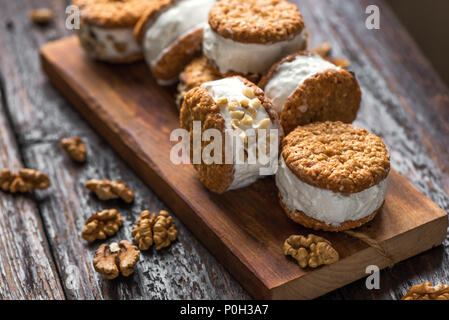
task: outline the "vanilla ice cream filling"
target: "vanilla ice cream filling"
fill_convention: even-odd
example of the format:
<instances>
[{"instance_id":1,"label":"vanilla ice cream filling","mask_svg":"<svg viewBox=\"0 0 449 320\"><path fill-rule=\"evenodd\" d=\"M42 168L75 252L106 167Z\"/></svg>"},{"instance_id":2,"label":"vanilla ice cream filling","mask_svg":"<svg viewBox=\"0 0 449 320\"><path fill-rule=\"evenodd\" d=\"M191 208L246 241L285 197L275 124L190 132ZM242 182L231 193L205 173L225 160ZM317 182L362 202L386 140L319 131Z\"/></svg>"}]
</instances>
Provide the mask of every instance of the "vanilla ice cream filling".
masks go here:
<instances>
[{"instance_id":1,"label":"vanilla ice cream filling","mask_svg":"<svg viewBox=\"0 0 449 320\"><path fill-rule=\"evenodd\" d=\"M275 110L279 113L281 113L287 100L304 81L311 77L328 69L340 70L342 69L316 55L298 55L295 59L289 62L285 62L279 65L276 72L269 81L265 87L265 92L267 96L273 103Z\"/></svg>"},{"instance_id":2,"label":"vanilla ice cream filling","mask_svg":"<svg viewBox=\"0 0 449 320\"><path fill-rule=\"evenodd\" d=\"M163 56L167 53L177 40L202 28L206 25L209 10L215 2L215 0L182 0L176 2L171 6L166 9L153 20L150 20L147 24L143 42L143 46L145 58L148 64L153 68Z\"/></svg>"},{"instance_id":3,"label":"vanilla ice cream filling","mask_svg":"<svg viewBox=\"0 0 449 320\"><path fill-rule=\"evenodd\" d=\"M281 58L294 52L305 49L307 42L307 32L304 30L300 33L291 39L274 43L262 44L247 43L237 42L223 37L213 31L208 24L204 29L203 52L211 61L213 61L222 74L232 71L244 74L263 74L276 62Z\"/></svg>"},{"instance_id":4,"label":"vanilla ice cream filling","mask_svg":"<svg viewBox=\"0 0 449 320\"><path fill-rule=\"evenodd\" d=\"M136 40L133 33L133 28L103 28L83 23L79 35L89 54L97 58L108 60L117 60L124 59L130 56L139 54L142 52L141 47Z\"/></svg>"},{"instance_id":5,"label":"vanilla ice cream filling","mask_svg":"<svg viewBox=\"0 0 449 320\"><path fill-rule=\"evenodd\" d=\"M336 227L347 221L356 221L364 218L370 215L382 206L386 195L389 176L378 184L361 192L347 195L312 186L300 180L286 165L282 155L276 177L276 184L279 190L283 202L288 209L293 212L300 211L310 217L327 224Z\"/></svg>"},{"instance_id":6,"label":"vanilla ice cream filling","mask_svg":"<svg viewBox=\"0 0 449 320\"><path fill-rule=\"evenodd\" d=\"M269 164L260 164L257 158L255 162L247 159L243 161L238 161L238 156L235 151L233 155L234 169L234 175L232 183L227 190L233 190L243 188L250 185L263 176L261 176L261 169L274 166L277 166L277 160L278 154L277 150L278 146L280 131L280 125L271 121L264 107L261 105L254 107L255 112L252 117L252 123L248 123L244 124L244 120L241 121L240 128L244 134L239 134L238 139L244 139L248 130L253 129L256 131L261 129L261 122L269 123L264 129L266 130L266 136L271 136L267 145L272 150L277 151L268 154L269 160ZM244 95L244 91L247 86L238 77L232 77L202 84L202 87L206 89L209 94L220 107L220 112L225 122L225 127L227 131L234 131L233 120L235 119L234 112L245 112L247 115L248 109L243 107L240 102L244 100L249 100L249 107L254 106L257 98L251 99ZM256 154L257 144L257 139L247 139L248 143L244 150L254 155ZM227 99L228 103L223 105L218 102L224 97ZM276 135L271 134L270 129L276 129ZM236 106L229 109L230 104ZM226 135L227 139L231 137Z\"/></svg>"}]
</instances>

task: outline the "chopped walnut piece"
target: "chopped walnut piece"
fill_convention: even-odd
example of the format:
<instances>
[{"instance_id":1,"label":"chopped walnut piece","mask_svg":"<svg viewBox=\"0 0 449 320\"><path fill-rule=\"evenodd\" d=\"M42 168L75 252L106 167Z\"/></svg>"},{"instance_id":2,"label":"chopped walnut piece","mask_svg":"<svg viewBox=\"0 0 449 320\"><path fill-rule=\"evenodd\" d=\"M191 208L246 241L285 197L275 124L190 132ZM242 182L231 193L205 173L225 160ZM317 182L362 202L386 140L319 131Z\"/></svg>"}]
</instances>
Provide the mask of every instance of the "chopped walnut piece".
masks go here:
<instances>
[{"instance_id":1,"label":"chopped walnut piece","mask_svg":"<svg viewBox=\"0 0 449 320\"><path fill-rule=\"evenodd\" d=\"M177 238L178 232L175 225L174 221L167 211L161 210L154 223L153 230L153 240L157 251L158 250L167 247Z\"/></svg>"},{"instance_id":2,"label":"chopped walnut piece","mask_svg":"<svg viewBox=\"0 0 449 320\"><path fill-rule=\"evenodd\" d=\"M332 247L330 242L323 238L311 234L307 237L296 235L291 236L285 241L283 249L285 256L289 255L296 259L301 268L311 267L309 268L316 268L322 265L328 265L337 262L339 258L338 252Z\"/></svg>"},{"instance_id":3,"label":"chopped walnut piece","mask_svg":"<svg viewBox=\"0 0 449 320\"><path fill-rule=\"evenodd\" d=\"M152 214L147 210L142 212L135 227L134 227L132 231L132 235L140 250L144 251L149 249L153 244L153 227L155 223L156 219L156 214Z\"/></svg>"},{"instance_id":4,"label":"chopped walnut piece","mask_svg":"<svg viewBox=\"0 0 449 320\"><path fill-rule=\"evenodd\" d=\"M116 199L120 198L127 203L132 203L134 199L134 194L132 190L123 182L119 181L111 181L106 179L102 180L97 180L93 179L86 182L86 188L93 192L97 195L100 200L105 200Z\"/></svg>"},{"instance_id":5,"label":"chopped walnut piece","mask_svg":"<svg viewBox=\"0 0 449 320\"><path fill-rule=\"evenodd\" d=\"M350 61L344 58L329 58L328 60L332 63L339 67L343 69L348 69L350 65Z\"/></svg>"},{"instance_id":6,"label":"chopped walnut piece","mask_svg":"<svg viewBox=\"0 0 449 320\"><path fill-rule=\"evenodd\" d=\"M5 169L0 171L0 189L6 192L17 193L17 192L24 193L32 191L38 189L42 190L47 189L50 185L50 181L47 175L36 170L32 169L21 169L18 174L12 173L10 169Z\"/></svg>"},{"instance_id":7,"label":"chopped walnut piece","mask_svg":"<svg viewBox=\"0 0 449 320\"><path fill-rule=\"evenodd\" d=\"M96 271L103 275L108 279L114 279L118 277L120 273L126 277L130 275L134 272L134 267L139 260L140 256L140 250L130 242L125 240L123 240L118 243L120 244L114 243L109 244L111 245L103 244L97 249L93 264Z\"/></svg>"},{"instance_id":8,"label":"chopped walnut piece","mask_svg":"<svg viewBox=\"0 0 449 320\"><path fill-rule=\"evenodd\" d=\"M312 52L317 54L321 56L323 58L329 57L332 49L331 44L327 42L323 42L313 49Z\"/></svg>"},{"instance_id":9,"label":"chopped walnut piece","mask_svg":"<svg viewBox=\"0 0 449 320\"><path fill-rule=\"evenodd\" d=\"M53 18L53 10L46 8L37 8L39 9L34 9L29 12L29 17L32 22L36 24L42 24L40 25L48 24Z\"/></svg>"},{"instance_id":10,"label":"chopped walnut piece","mask_svg":"<svg viewBox=\"0 0 449 320\"><path fill-rule=\"evenodd\" d=\"M401 300L449 300L449 285L442 284L435 286L430 282L420 284L416 285L410 288L408 292Z\"/></svg>"},{"instance_id":11,"label":"chopped walnut piece","mask_svg":"<svg viewBox=\"0 0 449 320\"><path fill-rule=\"evenodd\" d=\"M86 156L87 150L86 146L78 136L76 136L72 138L66 138L61 140L61 146L71 157L74 161L82 163L86 161Z\"/></svg>"},{"instance_id":12,"label":"chopped walnut piece","mask_svg":"<svg viewBox=\"0 0 449 320\"><path fill-rule=\"evenodd\" d=\"M314 50L313 48L312 52L317 54L321 56L324 59L330 62L343 69L347 69L351 65L350 64L349 60L345 59L346 58L331 57L331 52L332 48L330 44L326 42L319 44Z\"/></svg>"},{"instance_id":13,"label":"chopped walnut piece","mask_svg":"<svg viewBox=\"0 0 449 320\"><path fill-rule=\"evenodd\" d=\"M96 240L105 239L112 236L117 233L119 229L123 224L121 214L115 209L111 209L98 212L93 215L87 220L83 229L82 236L86 241L92 242Z\"/></svg>"}]
</instances>

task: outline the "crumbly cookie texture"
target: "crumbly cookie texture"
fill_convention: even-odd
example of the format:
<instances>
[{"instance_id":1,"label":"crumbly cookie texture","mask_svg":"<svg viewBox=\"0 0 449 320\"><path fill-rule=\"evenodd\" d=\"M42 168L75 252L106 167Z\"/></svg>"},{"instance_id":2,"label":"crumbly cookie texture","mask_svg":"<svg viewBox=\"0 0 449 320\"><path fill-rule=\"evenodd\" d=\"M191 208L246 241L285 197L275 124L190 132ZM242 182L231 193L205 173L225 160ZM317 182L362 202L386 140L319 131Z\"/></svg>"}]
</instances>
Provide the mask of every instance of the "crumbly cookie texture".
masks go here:
<instances>
[{"instance_id":1,"label":"crumbly cookie texture","mask_svg":"<svg viewBox=\"0 0 449 320\"><path fill-rule=\"evenodd\" d=\"M140 250L144 251L150 249L153 244L153 227L156 220L156 213L151 214L151 212L145 209L141 214L136 225L132 231L132 235Z\"/></svg>"},{"instance_id":2,"label":"crumbly cookie texture","mask_svg":"<svg viewBox=\"0 0 449 320\"><path fill-rule=\"evenodd\" d=\"M305 80L288 98L280 115L280 121L285 133L289 133L299 125L306 125L314 122L333 121L341 121L347 123L351 123L356 119L362 97L361 89L353 73L343 70L337 70L329 69L325 71L312 76ZM299 56L312 54L308 51L304 51L287 56L271 67L267 74L262 78L258 84L264 90L268 83L276 74L280 65L294 60ZM325 53L325 49L321 49Z\"/></svg>"},{"instance_id":3,"label":"crumbly cookie texture","mask_svg":"<svg viewBox=\"0 0 449 320\"><path fill-rule=\"evenodd\" d=\"M93 264L96 271L103 275L108 279L115 279L121 274L126 277L130 276L134 271L134 267L140 259L140 250L130 242L122 239L119 243L103 244L97 249Z\"/></svg>"},{"instance_id":4,"label":"crumbly cookie texture","mask_svg":"<svg viewBox=\"0 0 449 320\"><path fill-rule=\"evenodd\" d=\"M201 121L202 128L202 132L208 129L215 129L221 132L224 138L225 122L220 112L220 108L209 94L207 90L201 87L196 87L188 92L185 96L182 108L180 114L180 126L188 131L192 137L193 133L193 121ZM215 193L224 193L232 183L234 174L234 166L231 164L225 164L225 152L222 152L222 164L213 164L209 165L202 163L193 165L199 174L199 178L202 184ZM277 121L278 117L272 106L271 101L266 97L261 89L245 78L238 76L239 79L254 93L254 97L258 99L270 118L272 122ZM190 139L191 143L191 159L193 163L193 139ZM210 142L202 141L202 149Z\"/></svg>"},{"instance_id":5,"label":"crumbly cookie texture","mask_svg":"<svg viewBox=\"0 0 449 320\"><path fill-rule=\"evenodd\" d=\"M86 222L82 232L82 236L86 241L91 242L98 240L105 239L114 235L118 232L119 228L123 225L122 218L121 214L115 209L103 210L105 211L98 212L91 216Z\"/></svg>"},{"instance_id":6,"label":"crumbly cookie texture","mask_svg":"<svg viewBox=\"0 0 449 320\"><path fill-rule=\"evenodd\" d=\"M143 14L149 7L159 2L158 0L144 0L146 1L138 0L73 0L72 4L79 7L82 12L81 16L82 20L89 24L105 28L111 28L134 27Z\"/></svg>"},{"instance_id":7,"label":"crumbly cookie texture","mask_svg":"<svg viewBox=\"0 0 449 320\"><path fill-rule=\"evenodd\" d=\"M284 138L282 145L282 154L288 167L298 178L312 186L340 193L357 193L376 185L388 176L390 169L390 156L384 143L380 138L364 129L340 122L322 122L298 127Z\"/></svg>"},{"instance_id":8,"label":"crumbly cookie texture","mask_svg":"<svg viewBox=\"0 0 449 320\"><path fill-rule=\"evenodd\" d=\"M381 210L382 207L375 211L367 217L358 220L350 221L346 221L340 224L338 227L327 224L323 222L310 217L303 212L297 210L293 212L288 208L284 205L281 194L278 194L281 206L289 218L295 222L307 228L312 229L317 231L336 232L340 232L354 229L358 228L374 219Z\"/></svg>"},{"instance_id":9,"label":"crumbly cookie texture","mask_svg":"<svg viewBox=\"0 0 449 320\"><path fill-rule=\"evenodd\" d=\"M53 10L46 8L37 8L39 9L34 9L29 12L29 17L32 22L36 24L43 25L50 23L53 19Z\"/></svg>"},{"instance_id":10,"label":"crumbly cookie texture","mask_svg":"<svg viewBox=\"0 0 449 320\"><path fill-rule=\"evenodd\" d=\"M61 146L71 157L74 161L82 163L86 161L86 158L87 150L86 146L80 138L80 137L76 136L72 138L66 138L61 140Z\"/></svg>"},{"instance_id":11,"label":"crumbly cookie texture","mask_svg":"<svg viewBox=\"0 0 449 320\"><path fill-rule=\"evenodd\" d=\"M120 198L127 203L132 203L134 199L134 195L133 190L128 187L124 182L120 181L113 181L105 179L101 180L91 179L86 184L86 188L93 192L97 195L100 200L107 200L116 199Z\"/></svg>"},{"instance_id":12,"label":"crumbly cookie texture","mask_svg":"<svg viewBox=\"0 0 449 320\"><path fill-rule=\"evenodd\" d=\"M199 29L186 35L176 41L152 69L153 75L158 79L165 81L172 81L177 78L189 62L201 53L202 47L203 29Z\"/></svg>"},{"instance_id":13,"label":"crumbly cookie texture","mask_svg":"<svg viewBox=\"0 0 449 320\"><path fill-rule=\"evenodd\" d=\"M348 69L350 65L350 61L345 58L341 57L331 57L332 46L327 42L323 42L313 49L311 52L319 55L324 59L334 64L339 67L344 69Z\"/></svg>"},{"instance_id":14,"label":"crumbly cookie texture","mask_svg":"<svg viewBox=\"0 0 449 320\"><path fill-rule=\"evenodd\" d=\"M212 29L223 37L239 42L252 43L269 43L287 40L300 33L304 28L304 21L296 5L284 0L228 0L217 2L212 8L209 15L209 23Z\"/></svg>"},{"instance_id":15,"label":"crumbly cookie texture","mask_svg":"<svg viewBox=\"0 0 449 320\"><path fill-rule=\"evenodd\" d=\"M325 265L333 264L339 260L339 253L334 249L329 241L313 234L310 234L306 237L299 235L291 235L285 242L283 248L284 255L293 257L297 261L301 268L316 268Z\"/></svg>"},{"instance_id":16,"label":"crumbly cookie texture","mask_svg":"<svg viewBox=\"0 0 449 320\"><path fill-rule=\"evenodd\" d=\"M8 169L4 169L0 171L0 189L6 192L15 193L26 193L35 190L42 190L47 189L50 185L50 181L47 175L37 170L31 169L20 169L18 173L14 173Z\"/></svg>"},{"instance_id":17,"label":"crumbly cookie texture","mask_svg":"<svg viewBox=\"0 0 449 320\"><path fill-rule=\"evenodd\" d=\"M416 285L410 288L408 292L401 300L449 300L449 285L442 284L435 286L430 282L426 282L421 284Z\"/></svg>"}]
</instances>

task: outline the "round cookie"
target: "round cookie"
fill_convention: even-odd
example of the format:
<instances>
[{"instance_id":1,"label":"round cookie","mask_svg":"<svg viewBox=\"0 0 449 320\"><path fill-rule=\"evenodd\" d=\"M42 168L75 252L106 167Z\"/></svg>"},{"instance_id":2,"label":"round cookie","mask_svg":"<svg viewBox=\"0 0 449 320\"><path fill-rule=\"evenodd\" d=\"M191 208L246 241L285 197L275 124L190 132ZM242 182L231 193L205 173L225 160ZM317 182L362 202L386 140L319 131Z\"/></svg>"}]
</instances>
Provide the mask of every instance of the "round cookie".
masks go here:
<instances>
[{"instance_id":1,"label":"round cookie","mask_svg":"<svg viewBox=\"0 0 449 320\"><path fill-rule=\"evenodd\" d=\"M190 154L201 183L210 190L216 193L223 193L229 190L239 189L248 186L263 176L273 175L277 166L278 152L278 147L283 134L276 113L272 108L271 103L264 95L263 91L244 77L234 76L215 81L205 83L189 91L185 96L180 115L180 126L190 132ZM221 135L221 161L208 163L203 159L195 164L194 153L204 154L204 150L212 143L208 141L201 143L201 150L195 150L193 141L194 131L194 121L200 121L202 132L208 129L216 129ZM231 149L227 148L230 137L235 139ZM263 174L261 170L266 170ZM261 160L265 157L265 161Z\"/></svg>"},{"instance_id":2,"label":"round cookie","mask_svg":"<svg viewBox=\"0 0 449 320\"><path fill-rule=\"evenodd\" d=\"M305 25L297 6L285 0L223 0L217 2L211 9L209 15L209 24L204 29L203 52L220 73L234 72L244 75L256 74L261 76L269 69L271 65L286 55L306 48L308 35L305 29Z\"/></svg>"},{"instance_id":3,"label":"round cookie","mask_svg":"<svg viewBox=\"0 0 449 320\"><path fill-rule=\"evenodd\" d=\"M179 77L178 92L176 102L180 109L185 95L189 90L202 85L203 83L218 80L227 77L233 76L238 74L233 73L229 73L225 75L220 74L212 65L204 55L196 58L189 63ZM246 78L252 82L256 82L260 79L258 77Z\"/></svg>"},{"instance_id":4,"label":"round cookie","mask_svg":"<svg viewBox=\"0 0 449 320\"><path fill-rule=\"evenodd\" d=\"M123 0L119 1L103 0L73 0L72 4L78 7L81 11L80 18L80 27L77 32L81 45L88 55L94 59L112 63L131 63L142 59L143 57L141 48L134 37L133 30L142 13L152 4L158 0L150 0L146 1L136 0Z\"/></svg>"},{"instance_id":5,"label":"round cookie","mask_svg":"<svg viewBox=\"0 0 449 320\"><path fill-rule=\"evenodd\" d=\"M264 89L267 95L271 99L276 110L279 114L281 123L286 133L292 131L299 125L303 125L315 122L330 121L341 121L349 124L355 120L361 103L361 92L360 87L354 75L328 61L317 54L306 52L301 52L286 57L272 67L259 83L260 87Z\"/></svg>"},{"instance_id":6,"label":"round cookie","mask_svg":"<svg viewBox=\"0 0 449 320\"><path fill-rule=\"evenodd\" d=\"M281 205L289 217L296 222L312 229L330 231L343 231L359 227L373 219L383 205L386 193L390 168L390 157L385 145L380 138L364 129L340 122L322 122L298 127L283 139L279 168L276 174L276 184L278 188Z\"/></svg>"},{"instance_id":7,"label":"round cookie","mask_svg":"<svg viewBox=\"0 0 449 320\"><path fill-rule=\"evenodd\" d=\"M207 23L207 18L210 7L215 3L215 0L160 0L153 6L147 10L139 21L134 31L136 37L143 48L145 59L158 83L164 85L169 85L176 82L180 73L189 62L196 56L201 53L203 34L203 28Z\"/></svg>"}]
</instances>

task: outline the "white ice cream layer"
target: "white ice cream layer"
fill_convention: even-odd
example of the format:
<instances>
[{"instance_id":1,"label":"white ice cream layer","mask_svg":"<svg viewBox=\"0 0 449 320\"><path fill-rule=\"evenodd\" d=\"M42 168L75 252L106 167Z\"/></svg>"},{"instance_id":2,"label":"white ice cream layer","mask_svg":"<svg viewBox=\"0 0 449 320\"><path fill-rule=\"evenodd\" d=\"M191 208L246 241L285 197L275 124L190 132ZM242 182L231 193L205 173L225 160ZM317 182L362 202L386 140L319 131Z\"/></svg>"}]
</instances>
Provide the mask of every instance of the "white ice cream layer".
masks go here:
<instances>
[{"instance_id":1,"label":"white ice cream layer","mask_svg":"<svg viewBox=\"0 0 449 320\"><path fill-rule=\"evenodd\" d=\"M94 35L96 43L104 45L104 49L102 49L102 55L97 58L108 60L122 59L133 55L138 54L142 51L133 34L133 28L102 28L85 24L83 27L83 32L88 32ZM123 51L118 49L118 46L125 48Z\"/></svg>"},{"instance_id":2,"label":"white ice cream layer","mask_svg":"<svg viewBox=\"0 0 449 320\"><path fill-rule=\"evenodd\" d=\"M359 220L368 216L381 207L386 195L389 176L378 184L361 192L347 195L312 186L300 180L286 165L281 155L280 164L276 176L276 184L281 194L283 203L291 212L301 211L310 217L327 224L336 227L340 226L343 222Z\"/></svg>"},{"instance_id":3,"label":"white ice cream layer","mask_svg":"<svg viewBox=\"0 0 449 320\"><path fill-rule=\"evenodd\" d=\"M235 101L239 102L238 106L235 110L229 111L226 104L220 107L221 114L225 121L225 128L232 131L232 119L231 112L236 111L247 111L240 105L240 101L249 99L242 93L246 86L238 77L232 77L206 83L202 85L209 93L216 103L219 98L226 97L228 102ZM250 161L238 162L237 154L234 152L234 176L233 181L228 190L233 190L243 188L253 183L258 179L262 177L260 173L260 168L266 168L269 166L261 164L256 158L255 163ZM260 106L255 108L256 112L252 125L241 125L240 129L244 132L248 132L248 130L253 129L257 132L259 123L264 119L270 118L264 107ZM278 129L276 137L270 137L270 148L277 150L278 144L276 140L279 136L280 125L271 121L267 129L266 135L270 136L270 129ZM248 146L245 150L255 155L255 151L257 148L257 143L256 139L248 139ZM278 154L276 150L273 155L269 154L271 165L277 166L277 158Z\"/></svg>"},{"instance_id":4,"label":"white ice cream layer","mask_svg":"<svg viewBox=\"0 0 449 320\"><path fill-rule=\"evenodd\" d=\"M289 40L266 44L243 43L234 41L223 37L215 32L207 25L204 30L203 51L208 58L215 63L221 73L225 73L231 71L238 72L244 74L263 74L276 62L281 58L294 52L305 49L307 42L307 32L304 30L293 38Z\"/></svg>"},{"instance_id":5,"label":"white ice cream layer","mask_svg":"<svg viewBox=\"0 0 449 320\"><path fill-rule=\"evenodd\" d=\"M316 55L305 56L299 55L292 61L283 63L279 65L277 70L265 87L265 92L268 98L270 98L273 103L275 110L279 113L281 113L287 100L299 86L303 84L305 80L317 74L329 69L341 70L340 68Z\"/></svg>"},{"instance_id":6,"label":"white ice cream layer","mask_svg":"<svg viewBox=\"0 0 449 320\"><path fill-rule=\"evenodd\" d=\"M155 18L155 20L150 20L147 24L143 44L145 59L150 66L154 67L163 56L177 40L205 26L207 22L208 14L210 9L216 0L180 0L168 8Z\"/></svg>"}]
</instances>

